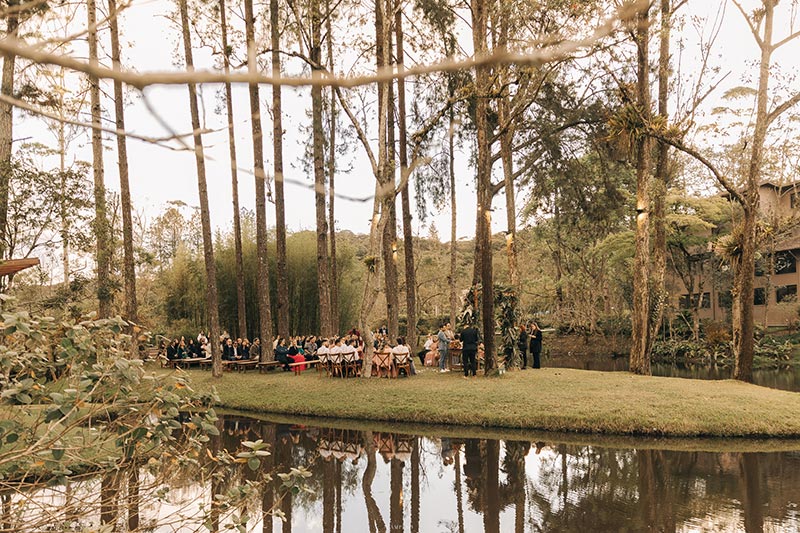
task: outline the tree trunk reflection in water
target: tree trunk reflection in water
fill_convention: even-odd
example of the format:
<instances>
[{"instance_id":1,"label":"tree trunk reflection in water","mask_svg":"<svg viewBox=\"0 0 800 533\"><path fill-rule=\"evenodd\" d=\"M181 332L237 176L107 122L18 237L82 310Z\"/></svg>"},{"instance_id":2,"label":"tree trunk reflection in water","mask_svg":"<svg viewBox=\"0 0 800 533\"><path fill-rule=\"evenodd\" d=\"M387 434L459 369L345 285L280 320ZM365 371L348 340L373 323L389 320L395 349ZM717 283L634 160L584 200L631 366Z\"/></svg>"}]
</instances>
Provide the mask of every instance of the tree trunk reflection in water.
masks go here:
<instances>
[{"instance_id":1,"label":"tree trunk reflection in water","mask_svg":"<svg viewBox=\"0 0 800 533\"><path fill-rule=\"evenodd\" d=\"M275 454L278 463L276 469L277 472L287 472L293 467L292 454L292 441L288 432L280 435L276 440ZM292 529L293 493L289 490L281 489L281 479L276 475L274 475L276 485L280 495L280 508L284 515L282 522L282 533L291 533Z\"/></svg>"},{"instance_id":2,"label":"tree trunk reflection in water","mask_svg":"<svg viewBox=\"0 0 800 533\"><path fill-rule=\"evenodd\" d=\"M334 519L336 488L334 478L337 463L329 458L323 464L322 508L323 514L323 533L334 533Z\"/></svg>"},{"instance_id":3,"label":"tree trunk reflection in water","mask_svg":"<svg viewBox=\"0 0 800 533\"><path fill-rule=\"evenodd\" d=\"M411 533L419 533L420 507L420 455L419 451L420 441L419 437L414 437L412 445L411 464Z\"/></svg>"},{"instance_id":4,"label":"tree trunk reflection in water","mask_svg":"<svg viewBox=\"0 0 800 533\"><path fill-rule=\"evenodd\" d=\"M513 441L506 441L505 446L505 454L503 464L503 470L506 475L505 487L501 487L500 493L503 497L502 506L513 503L515 510L515 533L524 533L525 528L526 480L525 458L531 447L531 442Z\"/></svg>"},{"instance_id":5,"label":"tree trunk reflection in water","mask_svg":"<svg viewBox=\"0 0 800 533\"><path fill-rule=\"evenodd\" d=\"M367 508L369 528L370 533L380 532L383 533L387 530L379 509L372 495L372 485L377 468L373 432L367 431L365 434L366 446L367 464L362 481L362 487Z\"/></svg>"},{"instance_id":6,"label":"tree trunk reflection in water","mask_svg":"<svg viewBox=\"0 0 800 533\"><path fill-rule=\"evenodd\" d=\"M656 507L659 503L656 496L654 463L652 450L637 450L638 466L638 484L639 508L642 515L642 524L650 524L651 527L657 523L656 520L657 511Z\"/></svg>"},{"instance_id":7,"label":"tree trunk reflection in water","mask_svg":"<svg viewBox=\"0 0 800 533\"><path fill-rule=\"evenodd\" d=\"M740 459L741 479L743 486L742 504L743 508L745 532L749 533L759 533L763 532L763 519L761 481L761 472L758 455L754 453L742 453Z\"/></svg>"},{"instance_id":8,"label":"tree trunk reflection in water","mask_svg":"<svg viewBox=\"0 0 800 533\"><path fill-rule=\"evenodd\" d=\"M335 465L336 479L336 524L337 533L341 533L342 529L342 464L337 461Z\"/></svg>"},{"instance_id":9,"label":"tree trunk reflection in water","mask_svg":"<svg viewBox=\"0 0 800 533\"><path fill-rule=\"evenodd\" d=\"M390 500L390 528L392 532L404 531L403 502L403 474L404 462L396 458L392 458L390 467L391 471L391 476L390 485L391 489Z\"/></svg>"},{"instance_id":10,"label":"tree trunk reflection in water","mask_svg":"<svg viewBox=\"0 0 800 533\"><path fill-rule=\"evenodd\" d=\"M458 528L459 533L464 533L463 499L461 471L461 458L460 447L455 453L455 483L457 506Z\"/></svg>"},{"instance_id":11,"label":"tree trunk reflection in water","mask_svg":"<svg viewBox=\"0 0 800 533\"><path fill-rule=\"evenodd\" d=\"M272 509L275 502L275 497L272 483L267 482L263 484L262 507L262 533L273 533L273 520ZM264 442L270 444L269 450L272 454L263 458L262 468L269 472L274 471L275 437L275 425L265 423L262 425L261 436ZM276 482L281 478L275 476Z\"/></svg>"},{"instance_id":12,"label":"tree trunk reflection in water","mask_svg":"<svg viewBox=\"0 0 800 533\"><path fill-rule=\"evenodd\" d=\"M484 478L485 484L484 493L483 497L485 502L484 513L484 523L486 533L500 533L499 479L499 441L495 440L489 440L485 442L485 460L486 474Z\"/></svg>"}]
</instances>

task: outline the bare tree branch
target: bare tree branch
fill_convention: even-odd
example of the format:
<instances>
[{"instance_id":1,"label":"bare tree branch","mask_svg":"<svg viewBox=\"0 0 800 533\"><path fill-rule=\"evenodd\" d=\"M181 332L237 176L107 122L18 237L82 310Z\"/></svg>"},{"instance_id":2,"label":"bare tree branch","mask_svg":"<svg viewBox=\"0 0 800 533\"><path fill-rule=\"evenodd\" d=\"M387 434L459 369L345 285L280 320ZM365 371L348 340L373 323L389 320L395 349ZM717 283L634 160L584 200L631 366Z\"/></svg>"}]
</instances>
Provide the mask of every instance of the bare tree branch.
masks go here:
<instances>
[{"instance_id":1,"label":"bare tree branch","mask_svg":"<svg viewBox=\"0 0 800 533\"><path fill-rule=\"evenodd\" d=\"M767 124L768 126L783 113L792 107L800 102L800 91L794 95L794 96L780 104L768 114L767 119Z\"/></svg>"},{"instance_id":2,"label":"bare tree branch","mask_svg":"<svg viewBox=\"0 0 800 533\"><path fill-rule=\"evenodd\" d=\"M753 24L751 19L744 10L739 1L733 0L733 4L737 7L747 24L753 36L760 48L763 48L764 43L758 32L757 28Z\"/></svg>"},{"instance_id":3,"label":"bare tree branch","mask_svg":"<svg viewBox=\"0 0 800 533\"><path fill-rule=\"evenodd\" d=\"M469 69L479 66L511 63L522 65L538 66L559 60L615 32L619 23L632 19L641 8L647 5L647 0L637 0L619 8L614 14L596 27L587 38L575 40L567 40L544 48L522 53L499 50L491 54L477 55L463 59L449 58L442 61L406 69L399 71L392 67L381 68L376 74L348 77L319 76L311 77L294 77L262 75L256 72L245 72L226 74L221 71L145 72L141 73L92 65L69 56L50 53L22 40L9 37L0 40L0 52L6 52L38 63L59 66L94 76L100 79L118 80L130 86L141 89L153 85L181 85L189 83L255 83L296 87L317 85L321 86L354 87L397 79L405 79L435 72L451 72Z\"/></svg>"},{"instance_id":4,"label":"bare tree branch","mask_svg":"<svg viewBox=\"0 0 800 533\"><path fill-rule=\"evenodd\" d=\"M72 125L89 129L97 129L102 132L116 135L121 134L129 138L138 140L176 151L183 151L184 149L171 146L166 142L192 136L193 132L181 134L176 133L172 135L164 137L151 137L117 129L104 127L81 121L65 118L30 104L22 100L5 95L0 94L0 101L4 102L33 114L57 121ZM219 130L204 129L199 133L211 133Z\"/></svg>"}]
</instances>

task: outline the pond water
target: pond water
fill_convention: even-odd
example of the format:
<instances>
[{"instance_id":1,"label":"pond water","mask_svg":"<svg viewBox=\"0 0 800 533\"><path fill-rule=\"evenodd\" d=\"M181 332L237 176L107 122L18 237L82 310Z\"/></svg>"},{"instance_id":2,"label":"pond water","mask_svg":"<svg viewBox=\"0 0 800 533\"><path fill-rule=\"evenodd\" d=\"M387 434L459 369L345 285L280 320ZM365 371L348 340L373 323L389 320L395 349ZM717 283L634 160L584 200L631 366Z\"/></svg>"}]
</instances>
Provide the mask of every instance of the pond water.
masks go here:
<instances>
[{"instance_id":1,"label":"pond water","mask_svg":"<svg viewBox=\"0 0 800 533\"><path fill-rule=\"evenodd\" d=\"M542 366L604 371L628 371L628 357L613 357L606 355L582 355L564 355L545 357L542 362ZM660 363L652 363L652 375L659 376L717 380L732 379L733 367L714 366L703 364L690 364L678 363L674 364ZM800 392L800 367L794 366L781 369L774 368L764 369L757 369L753 371L753 380L755 384L768 387L792 391Z\"/></svg>"},{"instance_id":2,"label":"pond water","mask_svg":"<svg viewBox=\"0 0 800 533\"><path fill-rule=\"evenodd\" d=\"M520 433L508 440L446 436L420 436L399 432L281 424L239 416L226 416L217 424L222 435L213 440L210 447L241 451L240 441L262 439L271 445L273 452L254 473L244 464L221 465L218 474L202 480L192 465L165 461L161 471L166 480L144 467L103 477L74 480L66 486L16 493L6 492L2 497L1 531L42 531L28 528L43 513L52 520L51 530L93 530L104 522L111 531L224 531L246 514L241 531L346 533L353 532L493 532L702 531L759 532L800 531L800 450L771 453L670 451L676 441L628 441L623 445L565 443L533 435L527 440ZM216 494L228 494L269 471L286 472L293 467L308 468L307 489L292 494L282 490L279 476L265 486L251 485L243 501L230 509L209 510ZM262 514L274 505L286 520Z\"/></svg>"}]
</instances>

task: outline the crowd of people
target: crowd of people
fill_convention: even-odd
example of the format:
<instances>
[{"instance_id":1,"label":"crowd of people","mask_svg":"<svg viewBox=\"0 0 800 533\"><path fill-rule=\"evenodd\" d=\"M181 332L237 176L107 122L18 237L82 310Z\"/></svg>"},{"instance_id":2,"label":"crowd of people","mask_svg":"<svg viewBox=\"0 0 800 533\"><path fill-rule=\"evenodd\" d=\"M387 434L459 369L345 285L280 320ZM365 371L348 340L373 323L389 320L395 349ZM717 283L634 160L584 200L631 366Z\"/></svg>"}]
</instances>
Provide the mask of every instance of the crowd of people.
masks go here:
<instances>
[{"instance_id":1,"label":"crowd of people","mask_svg":"<svg viewBox=\"0 0 800 533\"><path fill-rule=\"evenodd\" d=\"M314 336L275 337L272 347L274 358L288 371L291 364L317 360L324 362L355 362L361 367L365 350L365 343L359 331L354 328L345 335L326 338ZM461 350L461 361L465 378L476 376L478 362L483 358L483 346L478 329L470 324L457 335L449 322L441 325L437 333L428 335L423 347L417 354L423 367L438 365L439 372L449 372L450 350ZM391 354L391 357L377 357L372 360L378 367L379 376L393 362L409 360L410 375L416 374L416 367L404 337L390 339L385 324L373 334L373 347L376 354ZM540 368L540 357L542 349L542 331L534 321L520 326L517 343L522 361L521 369ZM162 347L168 360L196 358L206 359L211 357L210 341L204 333L200 332L196 339L177 338ZM252 343L246 338L233 338L226 331L219 337L223 361L261 360L262 351L260 340L256 337Z\"/></svg>"}]
</instances>

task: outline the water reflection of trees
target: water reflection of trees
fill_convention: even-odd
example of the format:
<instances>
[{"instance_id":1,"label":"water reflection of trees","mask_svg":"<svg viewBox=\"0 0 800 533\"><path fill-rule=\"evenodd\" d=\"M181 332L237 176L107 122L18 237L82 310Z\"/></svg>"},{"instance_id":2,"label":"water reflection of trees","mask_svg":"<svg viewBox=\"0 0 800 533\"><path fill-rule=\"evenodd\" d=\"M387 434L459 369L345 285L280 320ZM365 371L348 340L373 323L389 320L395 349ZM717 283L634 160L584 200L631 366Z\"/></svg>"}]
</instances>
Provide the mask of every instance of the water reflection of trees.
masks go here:
<instances>
[{"instance_id":1,"label":"water reflection of trees","mask_svg":"<svg viewBox=\"0 0 800 533\"><path fill-rule=\"evenodd\" d=\"M232 516L248 517L248 530L292 532L293 522L318 515L324 533L361 530L373 532L425 531L425 516L440 516L439 528L461 533L474 529L476 517L486 532L513 531L572 531L587 530L676 531L690 525L725 523L727 527L748 532L797 527L796 504L800 498L800 454L707 453L635 450L482 439L432 439L401 434L274 424L243 418L228 418L219 424L220 435L209 442L210 453L197 461L211 461L218 450L240 451L242 440L261 439L269 444L272 452L255 472L242 463L219 464L212 478L198 479L197 465L162 462L159 476L141 464L94 480L71 483L55 501L69 509L69 491L94 491L96 507L90 514L72 508L72 516L91 516L122 531L144 530L164 521L175 523L194 513L199 527L204 516L212 531L222 531L233 522ZM0 526L3 531L20 530L19 498L8 492L0 494ZM157 522L158 509L152 505L153 479L169 479L169 492L175 504ZM301 466L312 472L304 490L287 489L276 474ZM219 497L248 484L255 488L232 509L214 503ZM432 495L444 487L453 492L451 508L431 509ZM344 507L363 504L368 523L354 523L360 514ZM442 479L427 479L426 472L438 472ZM269 513L274 509L285 518L282 522ZM272 474L271 481L263 484L264 474ZM198 500L204 508L197 512Z\"/></svg>"}]
</instances>

